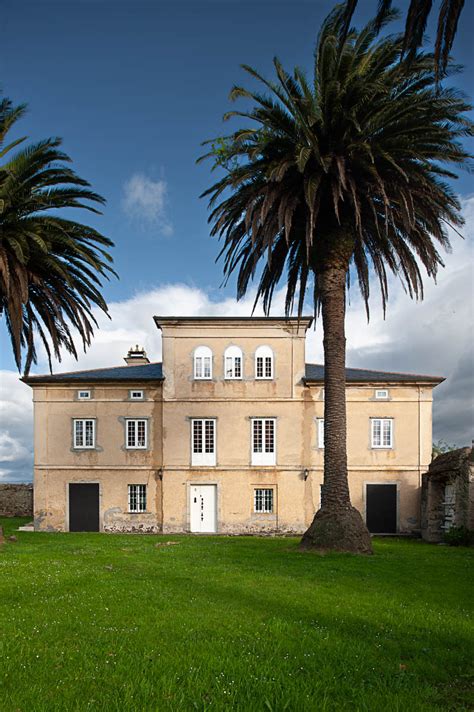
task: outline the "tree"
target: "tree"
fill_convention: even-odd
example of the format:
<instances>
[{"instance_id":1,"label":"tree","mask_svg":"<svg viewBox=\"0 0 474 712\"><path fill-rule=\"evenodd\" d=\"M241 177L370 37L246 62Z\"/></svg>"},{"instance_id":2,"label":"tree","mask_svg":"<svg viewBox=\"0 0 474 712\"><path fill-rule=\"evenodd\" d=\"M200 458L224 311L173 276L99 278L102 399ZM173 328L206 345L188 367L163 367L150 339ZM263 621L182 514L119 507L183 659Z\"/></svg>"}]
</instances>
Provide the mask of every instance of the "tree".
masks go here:
<instances>
[{"instance_id":1,"label":"tree","mask_svg":"<svg viewBox=\"0 0 474 712\"><path fill-rule=\"evenodd\" d=\"M432 447L432 461L438 456L445 453L458 449L458 446L455 444L451 444L441 439L433 442Z\"/></svg>"},{"instance_id":2,"label":"tree","mask_svg":"<svg viewBox=\"0 0 474 712\"><path fill-rule=\"evenodd\" d=\"M410 63L398 61L404 38L393 35L380 39L374 21L359 32L351 30L344 41L340 41L343 11L339 5L325 20L318 39L311 83L300 68L289 74L275 58L276 79L272 82L244 64L245 71L262 86L263 92L234 86L231 99L245 98L250 107L245 111L230 111L225 117L239 117L251 122L229 135L210 142L210 151L199 160L209 157L217 167L226 167L225 174L202 195L210 197L212 232L223 240L221 252L226 279L237 272L237 296L242 298L258 271L259 276L256 303L261 300L268 314L275 289L286 270L286 313L292 313L295 301L300 316L307 290L312 289L315 313L322 313L325 368L324 482L321 506L301 543L305 547L371 552L370 537L359 513L351 506L347 473L345 383L345 328L346 286L356 276L368 313L370 275L378 277L384 310L388 294L388 271L398 275L412 298L423 297L421 266L434 278L442 261L436 245L449 249L446 225L461 226L460 204L444 178L455 177L445 164L464 164L468 157L458 138L472 132L472 124L462 115L471 107L456 90L436 87L431 54L417 54ZM378 23L383 28L396 14L388 11Z\"/></svg>"},{"instance_id":3,"label":"tree","mask_svg":"<svg viewBox=\"0 0 474 712\"><path fill-rule=\"evenodd\" d=\"M435 72L438 79L444 74L448 66L449 56L455 37L459 20L464 6L464 0L442 0L438 18L434 57ZM411 0L407 13L403 43L401 50L402 56L406 55L410 58L414 56L423 42L423 38L429 16L432 9L432 0ZM346 0L341 35L343 39L347 36L352 18L358 4L358 0ZM376 27L392 5L392 0L379 0L379 6L376 21Z\"/></svg>"},{"instance_id":4,"label":"tree","mask_svg":"<svg viewBox=\"0 0 474 712\"><path fill-rule=\"evenodd\" d=\"M65 208L82 208L98 214L94 204L102 205L106 200L88 188L90 184L65 165L71 159L60 150L60 138L51 138L14 150L26 141L25 137L6 143L8 132L25 113L25 105L14 106L9 99L0 99L0 161L7 159L0 167L0 316L4 317L17 367L21 369L23 352L25 356L24 374L28 374L31 364L37 361L35 338L38 334L46 350L50 367L52 354L60 361L62 348L77 357L73 336L74 331L79 333L84 349L90 344L96 322L92 311L94 304L107 314L107 306L100 292L100 278L115 274L111 268L112 259L105 248L113 246L112 241L87 225L67 219L55 211Z\"/></svg>"}]
</instances>

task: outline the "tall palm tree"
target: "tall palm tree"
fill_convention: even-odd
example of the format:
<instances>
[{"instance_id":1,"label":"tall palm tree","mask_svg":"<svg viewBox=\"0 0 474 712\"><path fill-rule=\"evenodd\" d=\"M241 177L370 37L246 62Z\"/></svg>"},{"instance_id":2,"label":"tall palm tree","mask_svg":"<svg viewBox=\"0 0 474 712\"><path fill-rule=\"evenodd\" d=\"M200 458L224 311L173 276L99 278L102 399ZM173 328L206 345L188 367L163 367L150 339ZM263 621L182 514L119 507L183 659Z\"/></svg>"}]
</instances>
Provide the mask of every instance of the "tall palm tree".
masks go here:
<instances>
[{"instance_id":1,"label":"tall palm tree","mask_svg":"<svg viewBox=\"0 0 474 712\"><path fill-rule=\"evenodd\" d=\"M65 208L83 208L95 213L99 212L93 205L106 202L101 196L89 189L90 184L65 165L71 159L60 150L61 139L52 138L14 150L25 141L25 136L7 143L8 132L25 113L25 105L14 106L9 99L0 99L0 316L4 316L16 363L20 371L24 354L26 375L37 358L35 335L43 342L51 366L52 354L60 361L62 348L78 357L72 332L77 331L85 349L90 344L96 322L92 310L95 305L107 313L107 306L100 292L100 278L112 273L111 258L105 249L113 245L112 241L87 225L67 219L55 211Z\"/></svg>"},{"instance_id":2,"label":"tall palm tree","mask_svg":"<svg viewBox=\"0 0 474 712\"><path fill-rule=\"evenodd\" d=\"M291 314L295 301L300 315L307 290L311 289L316 313L321 312L324 335L325 438L324 477L321 506L303 539L303 546L366 552L371 551L370 537L359 513L351 506L347 474L345 384L345 328L346 288L356 276L368 313L370 276L378 277L384 309L387 299L389 270L400 277L411 297L423 297L421 266L434 278L442 261L437 247L450 248L446 227L462 225L459 201L444 179L455 177L446 164L462 165L469 158L458 139L472 132L472 124L462 115L471 107L456 90L436 87L432 54L418 54L410 63L398 61L404 38L398 36L378 37L378 28L373 21L358 33L353 29L340 41L344 7L338 6L324 21L316 47L313 78L309 81L300 68L289 74L275 58L276 80L269 81L247 65L245 71L264 88L262 92L234 86L231 99L244 98L249 106L244 112L232 111L225 116L245 118L247 125L230 135L213 140L206 156L225 169L225 175L203 194L210 197L212 233L223 239L224 274L228 277L236 272L238 298L242 297L258 272L259 278L256 302L262 299L266 313L270 309L273 293L285 271L287 284L286 311ZM381 28L396 15L388 11L377 23Z\"/></svg>"},{"instance_id":3,"label":"tall palm tree","mask_svg":"<svg viewBox=\"0 0 474 712\"><path fill-rule=\"evenodd\" d=\"M445 72L448 64L449 56L455 37L459 20L464 6L464 0L441 0L437 26L434 57L435 72L438 79ZM402 49L402 55L407 53L409 57L414 56L423 42L423 37L432 7L432 0L410 0L406 18L405 31ZM342 25L341 37L346 38L352 18L358 4L358 0L347 0ZM392 0L379 0L378 13L376 19L376 25L392 5Z\"/></svg>"}]
</instances>

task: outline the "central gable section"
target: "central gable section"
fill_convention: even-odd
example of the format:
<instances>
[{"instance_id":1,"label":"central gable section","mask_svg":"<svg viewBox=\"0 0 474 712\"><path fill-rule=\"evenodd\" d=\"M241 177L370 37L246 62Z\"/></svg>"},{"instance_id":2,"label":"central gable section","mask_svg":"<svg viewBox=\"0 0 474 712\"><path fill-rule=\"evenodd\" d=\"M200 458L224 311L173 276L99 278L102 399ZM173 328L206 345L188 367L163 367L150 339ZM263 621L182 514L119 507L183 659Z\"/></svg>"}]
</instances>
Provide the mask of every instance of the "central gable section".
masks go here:
<instances>
[{"instance_id":1,"label":"central gable section","mask_svg":"<svg viewBox=\"0 0 474 712\"><path fill-rule=\"evenodd\" d=\"M301 383L305 375L305 334L312 321L308 316L300 319L268 317L154 317L156 325L162 332L164 390L163 395L165 400L251 399L294 398L296 386Z\"/></svg>"}]
</instances>

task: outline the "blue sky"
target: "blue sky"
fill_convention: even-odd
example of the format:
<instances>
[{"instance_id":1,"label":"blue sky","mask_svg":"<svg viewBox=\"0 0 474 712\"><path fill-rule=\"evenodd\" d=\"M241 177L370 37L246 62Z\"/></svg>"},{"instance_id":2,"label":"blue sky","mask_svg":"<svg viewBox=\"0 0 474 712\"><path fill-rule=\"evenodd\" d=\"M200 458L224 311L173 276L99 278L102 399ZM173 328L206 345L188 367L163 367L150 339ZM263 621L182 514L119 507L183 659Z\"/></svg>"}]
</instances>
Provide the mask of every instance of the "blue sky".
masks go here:
<instances>
[{"instance_id":1,"label":"blue sky","mask_svg":"<svg viewBox=\"0 0 474 712\"><path fill-rule=\"evenodd\" d=\"M202 141L228 131L221 117L230 106L227 95L233 84L247 81L239 64L248 63L270 76L275 53L289 69L298 64L311 72L314 43L320 24L334 4L325 0L196 0L185 2L178 0L38 0L31 2L0 0L0 87L15 102L28 102L29 112L17 129L32 140L59 135L78 173L108 200L103 216L80 215L117 243L113 253L120 279L106 284L103 292L111 307L112 321L103 320L91 350L76 363L67 356L56 371L118 364L130 343L144 342L152 358L160 358L161 346L151 319L153 313L250 314L251 298L238 306L234 299L234 281L221 290L222 266L214 263L219 247L209 236L207 203L198 197L214 178L208 163L196 165ZM454 238L454 250L436 288L429 284L424 305L412 304L393 279L387 321L383 321L377 296L370 325L366 325L363 306L354 289L348 315L348 363L353 366L446 375L447 381L435 391L434 436L467 445L474 431L472 406L473 378L473 257L474 205L472 177L463 172L455 188L465 202L466 242ZM30 479L31 460L31 392L19 381L1 321L0 416L4 430L0 432L0 478ZM472 51L473 3L467 1L455 43L455 59L467 67L454 83L472 95ZM360 0L354 23L360 26L374 13L379 0ZM321 361L321 334L318 326L309 338L308 359ZM48 370L43 354L35 371ZM404 18L408 2L398 2ZM283 305L279 294L276 313ZM428 33L434 35L433 22Z\"/></svg>"},{"instance_id":2,"label":"blue sky","mask_svg":"<svg viewBox=\"0 0 474 712\"><path fill-rule=\"evenodd\" d=\"M65 150L73 158L75 168L108 200L103 216L90 222L115 241L114 259L120 279L105 286L105 296L111 300L167 282L180 281L218 291L221 280L221 265L214 265L218 244L209 238L206 202L198 197L212 179L209 162L196 166L201 141L228 129L221 116L229 106L228 93L233 83L245 79L239 64L246 62L270 74L272 57L277 54L287 66L302 65L310 70L315 37L322 20L334 3L320 0L297 1L269 0L206 0L181 1L75 0L23 2L2 2L0 56L1 80L6 96L29 103L29 113L18 129L35 139L56 135L63 137ZM135 174L166 187L164 220L136 220L123 210L124 187ZM469 65L471 45L469 16L473 6L468 2L456 42L456 58ZM361 0L356 23L364 22L376 8L377 0ZM459 193L469 192L469 176L465 174L458 183ZM467 90L468 73L457 82Z\"/></svg>"}]
</instances>

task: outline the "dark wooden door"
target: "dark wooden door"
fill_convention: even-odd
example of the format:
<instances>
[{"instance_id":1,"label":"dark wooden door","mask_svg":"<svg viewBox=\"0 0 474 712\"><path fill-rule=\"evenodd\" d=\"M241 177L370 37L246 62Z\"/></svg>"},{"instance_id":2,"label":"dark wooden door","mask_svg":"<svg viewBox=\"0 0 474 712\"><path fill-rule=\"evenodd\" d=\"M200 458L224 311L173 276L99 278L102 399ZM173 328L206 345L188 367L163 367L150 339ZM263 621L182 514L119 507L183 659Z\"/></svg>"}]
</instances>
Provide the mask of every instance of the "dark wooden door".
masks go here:
<instances>
[{"instance_id":1,"label":"dark wooden door","mask_svg":"<svg viewBox=\"0 0 474 712\"><path fill-rule=\"evenodd\" d=\"M371 533L397 533L397 487L393 484L368 484L366 492L366 519L367 527Z\"/></svg>"},{"instance_id":2,"label":"dark wooden door","mask_svg":"<svg viewBox=\"0 0 474 712\"><path fill-rule=\"evenodd\" d=\"M99 531L99 484L95 483L71 483L69 486L69 532L76 532Z\"/></svg>"}]
</instances>

